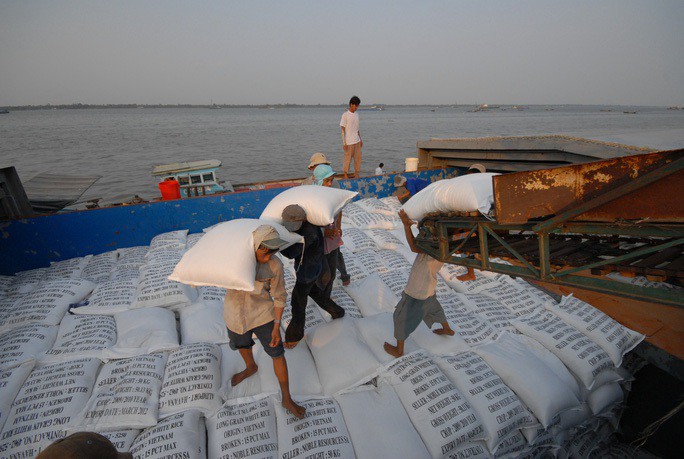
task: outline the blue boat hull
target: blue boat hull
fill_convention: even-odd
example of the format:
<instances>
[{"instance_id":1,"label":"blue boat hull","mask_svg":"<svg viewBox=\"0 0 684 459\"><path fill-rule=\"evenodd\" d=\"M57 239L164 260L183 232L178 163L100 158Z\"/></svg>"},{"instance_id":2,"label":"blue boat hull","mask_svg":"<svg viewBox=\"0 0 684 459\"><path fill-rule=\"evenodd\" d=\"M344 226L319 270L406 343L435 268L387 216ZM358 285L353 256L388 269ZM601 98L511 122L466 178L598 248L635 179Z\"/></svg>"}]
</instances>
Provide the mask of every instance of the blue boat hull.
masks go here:
<instances>
[{"instance_id":1,"label":"blue boat hull","mask_svg":"<svg viewBox=\"0 0 684 459\"><path fill-rule=\"evenodd\" d=\"M27 219L0 221L0 275L11 275L24 270L47 266L52 262L92 254L97 254L124 247L147 245L155 235L168 231L187 229L192 233L200 232L204 228L219 222L239 218L258 218L272 198L288 188L284 187L184 199L43 216ZM358 191L361 197L386 197L394 193L393 175L386 175L339 181L341 188ZM416 177L433 181L456 175L456 169L449 168L401 174L410 177Z\"/></svg>"}]
</instances>

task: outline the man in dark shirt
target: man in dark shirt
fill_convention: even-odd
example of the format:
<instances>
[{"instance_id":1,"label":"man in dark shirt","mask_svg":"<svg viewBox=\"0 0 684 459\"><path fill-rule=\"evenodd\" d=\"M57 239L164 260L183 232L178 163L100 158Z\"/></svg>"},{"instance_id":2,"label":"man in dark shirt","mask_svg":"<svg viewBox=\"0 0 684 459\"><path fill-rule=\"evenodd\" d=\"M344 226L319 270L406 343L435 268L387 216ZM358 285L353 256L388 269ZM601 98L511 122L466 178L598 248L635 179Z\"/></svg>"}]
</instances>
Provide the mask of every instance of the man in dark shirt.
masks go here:
<instances>
[{"instance_id":1,"label":"man in dark shirt","mask_svg":"<svg viewBox=\"0 0 684 459\"><path fill-rule=\"evenodd\" d=\"M283 211L282 215L283 225L290 231L296 232L304 238L304 243L295 244L281 251L284 256L293 259L296 272L296 282L291 295L292 318L286 330L284 346L292 349L303 338L306 315L307 296L311 297L320 307L336 319L344 316L345 310L334 302L330 297L330 290L326 288L331 278L336 273L331 272L324 254L324 238L321 228L310 223L306 219L306 212L300 205L289 205Z\"/></svg>"}]
</instances>

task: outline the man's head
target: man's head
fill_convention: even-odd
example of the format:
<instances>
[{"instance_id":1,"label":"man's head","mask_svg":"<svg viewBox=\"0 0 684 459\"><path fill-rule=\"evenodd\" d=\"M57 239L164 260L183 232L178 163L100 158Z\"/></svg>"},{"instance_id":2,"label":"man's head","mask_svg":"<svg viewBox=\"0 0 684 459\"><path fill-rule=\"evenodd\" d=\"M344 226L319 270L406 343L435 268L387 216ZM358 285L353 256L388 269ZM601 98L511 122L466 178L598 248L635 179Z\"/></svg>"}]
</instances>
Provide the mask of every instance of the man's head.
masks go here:
<instances>
[{"instance_id":1,"label":"man's head","mask_svg":"<svg viewBox=\"0 0 684 459\"><path fill-rule=\"evenodd\" d=\"M486 172L486 168L481 164L477 163L471 165L468 169L467 174L478 173L484 173Z\"/></svg>"},{"instance_id":2,"label":"man's head","mask_svg":"<svg viewBox=\"0 0 684 459\"><path fill-rule=\"evenodd\" d=\"M109 439L97 433L89 432L78 432L61 439L57 440L42 451L35 459L132 459L133 456L129 453L119 453L116 448Z\"/></svg>"},{"instance_id":3,"label":"man's head","mask_svg":"<svg viewBox=\"0 0 684 459\"><path fill-rule=\"evenodd\" d=\"M325 164L321 164L314 169L314 176L317 185L321 185L330 187L332 185L332 181L334 176L334 171L330 166Z\"/></svg>"},{"instance_id":4,"label":"man's head","mask_svg":"<svg viewBox=\"0 0 684 459\"><path fill-rule=\"evenodd\" d=\"M261 225L252 233L257 261L260 263L266 263L270 260L271 256L288 243L286 241L282 240L276 230L271 225Z\"/></svg>"},{"instance_id":5,"label":"man's head","mask_svg":"<svg viewBox=\"0 0 684 459\"><path fill-rule=\"evenodd\" d=\"M400 175L395 175L394 178L394 185L397 187L404 186L407 180L404 176Z\"/></svg>"},{"instance_id":6,"label":"man's head","mask_svg":"<svg viewBox=\"0 0 684 459\"><path fill-rule=\"evenodd\" d=\"M380 168L384 167L384 163L379 163L379 166Z\"/></svg>"},{"instance_id":7,"label":"man's head","mask_svg":"<svg viewBox=\"0 0 684 459\"><path fill-rule=\"evenodd\" d=\"M324 154L320 152L317 152L312 155L310 159L310 163L308 167L308 169L312 170L316 168L317 166L321 164L325 164L330 165L330 162Z\"/></svg>"},{"instance_id":8,"label":"man's head","mask_svg":"<svg viewBox=\"0 0 684 459\"><path fill-rule=\"evenodd\" d=\"M357 110L361 102L359 97L355 96L354 96L350 99L349 104L349 110L353 113Z\"/></svg>"},{"instance_id":9,"label":"man's head","mask_svg":"<svg viewBox=\"0 0 684 459\"><path fill-rule=\"evenodd\" d=\"M283 226L290 231L296 231L300 229L304 221L306 221L306 212L301 206L294 204L289 205L283 209L282 216Z\"/></svg>"}]
</instances>

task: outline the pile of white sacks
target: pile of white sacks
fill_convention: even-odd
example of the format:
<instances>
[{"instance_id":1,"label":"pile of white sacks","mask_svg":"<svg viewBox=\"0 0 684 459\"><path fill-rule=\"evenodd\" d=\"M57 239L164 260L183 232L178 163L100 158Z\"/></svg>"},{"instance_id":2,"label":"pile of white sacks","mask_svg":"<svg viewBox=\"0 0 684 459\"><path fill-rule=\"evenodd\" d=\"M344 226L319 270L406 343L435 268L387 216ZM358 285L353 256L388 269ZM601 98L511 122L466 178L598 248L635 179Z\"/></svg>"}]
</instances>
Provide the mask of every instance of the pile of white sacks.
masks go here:
<instances>
[{"instance_id":1,"label":"pile of white sacks","mask_svg":"<svg viewBox=\"0 0 684 459\"><path fill-rule=\"evenodd\" d=\"M257 344L254 348L259 372L233 388L229 378L244 367L238 352L230 351L222 313L224 290L214 287L191 287L166 279L182 257L203 235L177 231L157 235L148 246L126 248L58 263L0 279L0 458L31 458L54 440L74 431L98 431L110 438L121 451L130 451L138 458L338 457L342 458L631 457L636 451L612 441L634 370L622 357L644 338L588 304L568 296L559 302L524 281L476 270L477 280L464 283L455 279L464 269L445 264L438 280L437 295L457 336L437 336L422 324L406 342L406 356L395 360L383 351L382 342L393 339L392 312L405 285L414 255L407 247L396 198L368 199L351 203L344 210L342 251L353 282L344 288L337 280L332 297L348 312L343 319L333 321L313 303L308 305L305 341L286 353L293 397L307 409L306 417L300 421L282 408L270 359ZM291 260L283 259L288 293L296 282ZM289 305L282 324L288 325Z\"/></svg>"}]
</instances>

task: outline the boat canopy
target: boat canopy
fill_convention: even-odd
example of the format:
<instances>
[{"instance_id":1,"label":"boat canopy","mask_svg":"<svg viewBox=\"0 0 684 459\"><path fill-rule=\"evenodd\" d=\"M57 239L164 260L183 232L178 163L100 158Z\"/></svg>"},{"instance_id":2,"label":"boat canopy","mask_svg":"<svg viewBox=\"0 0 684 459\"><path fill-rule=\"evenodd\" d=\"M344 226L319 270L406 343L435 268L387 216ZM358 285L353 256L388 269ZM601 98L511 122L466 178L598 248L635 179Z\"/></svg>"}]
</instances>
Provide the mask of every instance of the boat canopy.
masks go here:
<instances>
[{"instance_id":1,"label":"boat canopy","mask_svg":"<svg viewBox=\"0 0 684 459\"><path fill-rule=\"evenodd\" d=\"M155 166L152 172L153 177L154 176L174 174L206 169L212 169L220 167L222 163L218 160L203 160L201 161L180 162L163 165L159 165Z\"/></svg>"},{"instance_id":2,"label":"boat canopy","mask_svg":"<svg viewBox=\"0 0 684 459\"><path fill-rule=\"evenodd\" d=\"M76 202L89 187L102 177L98 175L88 176L83 176L60 174L44 172L35 176L23 184L25 191L30 203L35 211L42 212L57 211L67 206Z\"/></svg>"}]
</instances>

